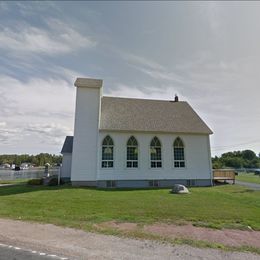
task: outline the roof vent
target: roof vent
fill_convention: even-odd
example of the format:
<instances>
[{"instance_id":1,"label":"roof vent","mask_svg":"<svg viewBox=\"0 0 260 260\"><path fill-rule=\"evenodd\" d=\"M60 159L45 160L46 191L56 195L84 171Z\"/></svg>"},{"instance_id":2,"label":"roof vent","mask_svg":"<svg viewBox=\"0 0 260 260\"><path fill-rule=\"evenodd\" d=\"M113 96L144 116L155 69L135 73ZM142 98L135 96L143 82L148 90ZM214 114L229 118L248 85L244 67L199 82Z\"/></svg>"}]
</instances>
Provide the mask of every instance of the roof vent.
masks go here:
<instances>
[{"instance_id":1,"label":"roof vent","mask_svg":"<svg viewBox=\"0 0 260 260\"><path fill-rule=\"evenodd\" d=\"M179 100L178 96L177 95L176 93L175 95L174 102L178 102Z\"/></svg>"}]
</instances>

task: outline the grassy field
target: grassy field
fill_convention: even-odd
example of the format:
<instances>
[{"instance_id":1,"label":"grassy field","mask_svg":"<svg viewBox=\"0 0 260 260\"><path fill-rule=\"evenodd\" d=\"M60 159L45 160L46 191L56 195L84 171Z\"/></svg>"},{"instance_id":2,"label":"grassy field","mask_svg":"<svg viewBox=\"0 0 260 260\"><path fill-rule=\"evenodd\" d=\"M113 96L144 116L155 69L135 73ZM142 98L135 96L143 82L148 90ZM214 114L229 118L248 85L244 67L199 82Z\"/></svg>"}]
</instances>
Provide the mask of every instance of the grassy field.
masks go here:
<instances>
[{"instance_id":1,"label":"grassy field","mask_svg":"<svg viewBox=\"0 0 260 260\"><path fill-rule=\"evenodd\" d=\"M236 180L252 183L255 183L260 184L260 175L256 175L253 173L243 173L239 174L237 177L236 175Z\"/></svg>"},{"instance_id":2,"label":"grassy field","mask_svg":"<svg viewBox=\"0 0 260 260\"><path fill-rule=\"evenodd\" d=\"M13 180L0 180L0 184L26 184L27 183L29 179L17 179Z\"/></svg>"},{"instance_id":3,"label":"grassy field","mask_svg":"<svg viewBox=\"0 0 260 260\"><path fill-rule=\"evenodd\" d=\"M249 226L256 230L260 230L260 191L254 191L241 187L233 185L227 185L204 188L191 188L191 194L183 195L174 195L169 193L169 189L145 190L101 190L85 188L74 188L69 186L55 187L32 187L25 185L0 187L0 217L44 222L90 230L93 224L113 220L125 222L133 222L142 224L158 222L169 223L179 223L183 221L189 221L197 225L201 225L216 228L228 227L235 228L241 228Z\"/></svg>"}]
</instances>

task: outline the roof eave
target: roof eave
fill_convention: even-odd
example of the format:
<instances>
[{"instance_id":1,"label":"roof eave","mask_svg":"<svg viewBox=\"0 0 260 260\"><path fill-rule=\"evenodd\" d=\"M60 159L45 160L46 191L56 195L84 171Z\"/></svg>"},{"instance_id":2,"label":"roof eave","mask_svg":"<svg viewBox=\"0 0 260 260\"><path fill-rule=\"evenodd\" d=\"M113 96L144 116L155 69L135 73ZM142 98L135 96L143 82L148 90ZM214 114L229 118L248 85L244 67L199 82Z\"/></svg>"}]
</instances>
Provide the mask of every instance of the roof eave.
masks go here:
<instances>
[{"instance_id":1,"label":"roof eave","mask_svg":"<svg viewBox=\"0 0 260 260\"><path fill-rule=\"evenodd\" d=\"M102 132L122 132L127 133L131 132L144 133L154 133L171 134L186 134L203 135L210 135L214 133L212 131L208 132L193 132L175 131L165 131L151 130L149 131L145 130L121 129L111 129L99 128L99 131Z\"/></svg>"}]
</instances>

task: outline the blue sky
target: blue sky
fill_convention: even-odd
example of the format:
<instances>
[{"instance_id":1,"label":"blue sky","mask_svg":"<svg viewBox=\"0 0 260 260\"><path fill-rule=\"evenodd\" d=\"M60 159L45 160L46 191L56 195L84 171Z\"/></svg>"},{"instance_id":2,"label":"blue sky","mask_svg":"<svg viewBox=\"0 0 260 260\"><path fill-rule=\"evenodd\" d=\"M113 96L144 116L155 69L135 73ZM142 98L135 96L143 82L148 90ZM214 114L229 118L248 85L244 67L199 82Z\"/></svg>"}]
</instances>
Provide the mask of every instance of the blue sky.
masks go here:
<instances>
[{"instance_id":1,"label":"blue sky","mask_svg":"<svg viewBox=\"0 0 260 260\"><path fill-rule=\"evenodd\" d=\"M0 153L35 153L42 152L59 153L65 136L73 133L75 98L75 88L73 84L77 77L91 77L104 79L104 95L172 100L176 92L181 99L188 101L215 133L211 137L212 151L213 155L232 150L253 149L256 153L260 152L260 72L260 2L59 2L0 2L0 148Z\"/></svg>"}]
</instances>

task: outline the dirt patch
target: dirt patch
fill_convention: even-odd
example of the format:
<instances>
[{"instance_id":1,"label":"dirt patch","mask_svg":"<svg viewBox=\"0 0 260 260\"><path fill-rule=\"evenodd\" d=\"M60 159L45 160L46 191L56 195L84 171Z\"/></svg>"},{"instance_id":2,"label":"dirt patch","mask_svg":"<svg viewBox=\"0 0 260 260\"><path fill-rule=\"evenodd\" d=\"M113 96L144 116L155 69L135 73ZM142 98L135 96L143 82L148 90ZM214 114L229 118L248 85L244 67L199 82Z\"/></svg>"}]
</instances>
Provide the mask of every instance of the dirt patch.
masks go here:
<instances>
[{"instance_id":1,"label":"dirt patch","mask_svg":"<svg viewBox=\"0 0 260 260\"><path fill-rule=\"evenodd\" d=\"M251 246L255 247L260 248L260 231L248 231L229 229L217 230L208 228L200 227L196 227L191 224L182 225L166 224L158 223L151 225L145 225L143 228L134 223L132 223L109 221L111 222L104 222L95 226L101 229L110 228L122 231L141 231L148 234L159 235L163 237L174 238L184 238L197 240L201 240L210 242L223 244L229 246L233 246L237 247L242 246Z\"/></svg>"},{"instance_id":2,"label":"dirt patch","mask_svg":"<svg viewBox=\"0 0 260 260\"><path fill-rule=\"evenodd\" d=\"M228 252L214 249L196 248L185 245L172 245L165 243L161 243L157 241L139 240L91 233L69 228L64 228L49 224L28 223L28 222L0 219L0 243L19 247L23 249L28 249L66 257L70 259L77 260L87 259L90 260L133 260L142 260L146 259L153 260L162 259L188 260L192 259L197 260L232 260L230 259L239 260L259 260L259 255L250 253L236 252ZM136 224L128 223L118 223L106 222L105 226L119 227L123 229L135 228L140 229ZM163 230L161 225L158 230L158 225L149 225L150 232L159 232L168 228L167 224Z\"/></svg>"},{"instance_id":3,"label":"dirt patch","mask_svg":"<svg viewBox=\"0 0 260 260\"><path fill-rule=\"evenodd\" d=\"M122 231L133 231L137 230L137 225L136 223L120 222L111 221L107 222L103 222L99 224L93 225L97 228L102 229L110 228L115 229Z\"/></svg>"}]
</instances>

